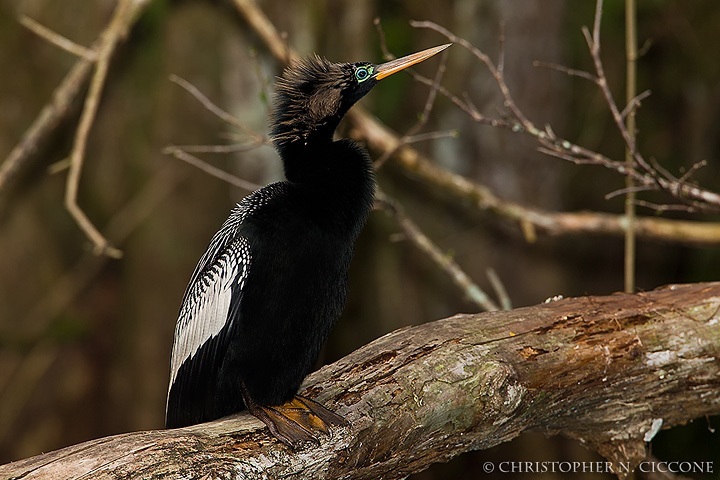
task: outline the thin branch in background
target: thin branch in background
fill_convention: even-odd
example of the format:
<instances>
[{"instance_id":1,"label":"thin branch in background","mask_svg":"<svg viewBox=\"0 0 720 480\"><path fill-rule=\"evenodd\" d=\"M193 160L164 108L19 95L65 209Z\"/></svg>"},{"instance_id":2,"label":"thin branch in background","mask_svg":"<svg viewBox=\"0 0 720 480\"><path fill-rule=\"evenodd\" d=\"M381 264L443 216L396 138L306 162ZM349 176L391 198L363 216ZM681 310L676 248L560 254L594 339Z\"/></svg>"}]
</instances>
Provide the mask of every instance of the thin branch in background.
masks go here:
<instances>
[{"instance_id":1,"label":"thin branch in background","mask_svg":"<svg viewBox=\"0 0 720 480\"><path fill-rule=\"evenodd\" d=\"M500 303L502 310L508 311L512 309L512 305L511 300L503 283L496 272L492 267L486 269L486 274L491 284Z\"/></svg>"},{"instance_id":2,"label":"thin branch in background","mask_svg":"<svg viewBox=\"0 0 720 480\"><path fill-rule=\"evenodd\" d=\"M695 172L704 167L708 164L707 160L702 160L695 163L690 167L686 173L685 173L678 179L679 183L686 183L689 179Z\"/></svg>"},{"instance_id":3,"label":"thin branch in background","mask_svg":"<svg viewBox=\"0 0 720 480\"><path fill-rule=\"evenodd\" d=\"M416 135L427 123L435 103L442 79L446 71L447 57L447 50L441 53L441 60L434 78L431 82L429 91L423 109L417 121L402 137L395 149L385 151L374 163L376 171L380 169L388 159L392 157L399 148L412 141L419 141L418 138L438 138L438 136L421 137ZM374 19L384 57L388 60L395 58L388 49L385 40L384 32L379 18ZM419 75L411 71L407 71L414 77Z\"/></svg>"},{"instance_id":4,"label":"thin branch in background","mask_svg":"<svg viewBox=\"0 0 720 480\"><path fill-rule=\"evenodd\" d=\"M0 191L7 190L17 177L20 171L24 169L32 157L38 150L40 145L44 144L51 134L69 114L74 100L78 97L86 82L92 67L92 61L82 58L77 60L73 67L53 93L51 101L44 106L28 129L24 133L22 138L9 154L0 167Z\"/></svg>"},{"instance_id":5,"label":"thin branch in background","mask_svg":"<svg viewBox=\"0 0 720 480\"><path fill-rule=\"evenodd\" d=\"M384 194L379 188L376 192L376 201L385 212L395 220L404 233L405 237L429 257L440 269L448 274L456 286L461 289L467 299L477 305L481 310L492 311L499 310L497 304L478 286L471 279L452 258L442 252L419 228L404 212L401 206L394 200Z\"/></svg>"},{"instance_id":6,"label":"thin branch in background","mask_svg":"<svg viewBox=\"0 0 720 480\"><path fill-rule=\"evenodd\" d=\"M36 152L45 144L50 136L69 115L74 102L80 95L92 70L93 61L81 56L75 63L72 68L53 92L51 99L41 110L18 142L5 159L0 166L0 192L7 190L18 177L20 172L27 168ZM133 3L133 13L126 18L127 24L123 26L126 31L135 23L146 6L150 3L149 0L138 0ZM95 52L101 40L96 40L90 50Z\"/></svg>"},{"instance_id":7,"label":"thin branch in background","mask_svg":"<svg viewBox=\"0 0 720 480\"><path fill-rule=\"evenodd\" d=\"M410 129L406 134L406 137L414 135L424 126L426 125L431 113L436 100L439 86L446 71L447 59L447 50L441 54L441 60L437 70L431 87L418 122L414 125L414 129Z\"/></svg>"},{"instance_id":8,"label":"thin branch in background","mask_svg":"<svg viewBox=\"0 0 720 480\"><path fill-rule=\"evenodd\" d=\"M517 133L524 131L537 138L547 140L546 132L537 128L524 114L517 106L504 79L504 73L498 69L489 56L465 39L454 34L445 28L431 21L413 21L409 23L416 28L424 28L436 31L452 42L460 45L468 51L484 64L493 77L503 97L503 105L510 110L511 114L516 119L515 123L501 118L490 119L481 114L478 110L455 96L448 97L452 101L475 120L487 124L508 128Z\"/></svg>"},{"instance_id":9,"label":"thin branch in background","mask_svg":"<svg viewBox=\"0 0 720 480\"><path fill-rule=\"evenodd\" d=\"M625 123L625 117L629 112L637 109L640 100L648 95L644 93L630 100L621 113L609 89L600 54L600 15L596 15L594 22L592 33L585 27L583 31L596 71L596 75L551 64L538 64L562 71L570 75L582 77L598 85L611 112L615 124L629 150L633 152L633 165L630 169L625 161L615 161L597 152L588 149L563 138L557 137L551 130L538 128L526 117L516 104L501 72L493 63L489 56L463 38L459 37L440 25L429 21L410 21L413 27L431 29L446 37L449 41L459 44L484 64L493 77L503 97L503 105L509 110L510 116L489 117L478 111L465 95L463 100L442 88L437 89L476 122L498 128L504 128L516 133L532 136L538 144L537 151L580 164L596 164L614 170L622 175L631 177L636 183L649 186L654 190L664 191L676 199L690 206L692 211L704 211L715 212L720 211L720 194L704 189L692 184L682 183L670 176L665 176L651 167L637 150L633 139L629 137Z\"/></svg>"},{"instance_id":10,"label":"thin branch in background","mask_svg":"<svg viewBox=\"0 0 720 480\"><path fill-rule=\"evenodd\" d=\"M636 145L634 137L630 135L623 120L623 118L608 84L607 78L605 74L604 67L600 54L600 25L602 17L602 0L597 0L595 17L592 34L586 27L582 27L582 31L592 58L597 77L597 84L605 98L605 102L609 109L616 126L624 141L634 161L633 166L637 165L644 170L656 184L657 172L649 165L638 151Z\"/></svg>"},{"instance_id":11,"label":"thin branch in background","mask_svg":"<svg viewBox=\"0 0 720 480\"><path fill-rule=\"evenodd\" d=\"M653 157L651 157L650 162L654 169L655 169L664 177L670 179L672 179L673 182L677 183L678 179L673 175L666 169Z\"/></svg>"},{"instance_id":12,"label":"thin branch in background","mask_svg":"<svg viewBox=\"0 0 720 480\"><path fill-rule=\"evenodd\" d=\"M681 185L685 184L695 173L702 168L707 166L707 160L701 160L698 162L696 162L691 165L687 172L682 175L682 177L678 178L678 184Z\"/></svg>"},{"instance_id":13,"label":"thin branch in background","mask_svg":"<svg viewBox=\"0 0 720 480\"><path fill-rule=\"evenodd\" d=\"M586 71L567 67L563 65L552 63L540 61L533 61L533 66L540 68L545 68L563 73L569 76L581 78L585 79L593 83L593 84L597 84L597 77L590 73Z\"/></svg>"},{"instance_id":14,"label":"thin branch in background","mask_svg":"<svg viewBox=\"0 0 720 480\"><path fill-rule=\"evenodd\" d=\"M173 74L169 78L171 82L175 83L193 96L209 111L225 122L235 127L250 138L254 143L261 144L266 142L265 137L257 134L248 128L234 116L219 107L214 103L195 86L183 78Z\"/></svg>"},{"instance_id":15,"label":"thin branch in background","mask_svg":"<svg viewBox=\"0 0 720 480\"><path fill-rule=\"evenodd\" d=\"M390 61L396 58L389 50L387 46L386 37L379 17L376 17L373 21L378 37L383 59L386 61Z\"/></svg>"},{"instance_id":16,"label":"thin branch in background","mask_svg":"<svg viewBox=\"0 0 720 480\"><path fill-rule=\"evenodd\" d=\"M233 0L234 5L241 15L251 27L255 33L264 43L272 55L285 66L298 56L289 45L285 34L278 32L275 26L259 7L254 0Z\"/></svg>"},{"instance_id":17,"label":"thin branch in background","mask_svg":"<svg viewBox=\"0 0 720 480\"><path fill-rule=\"evenodd\" d=\"M636 146L636 113L638 104L636 71L637 53L636 18L637 13L635 0L625 0L626 66L626 107L620 114L621 119L625 118L625 126L632 144ZM635 183L632 177L626 175L625 180L627 192L625 199L625 215L627 219L627 228L624 246L624 288L626 293L633 293L635 288L636 238L635 232L636 214L636 196ZM625 162L629 170L634 167L633 153L629 145L626 145L625 154ZM597 0L598 9L602 10L602 0ZM623 114L627 111L627 115Z\"/></svg>"},{"instance_id":18,"label":"thin branch in background","mask_svg":"<svg viewBox=\"0 0 720 480\"><path fill-rule=\"evenodd\" d=\"M621 118L625 119L631 112L635 112L641 105L642 100L648 98L651 94L651 90L645 90L630 100L629 99L628 103L621 113Z\"/></svg>"},{"instance_id":19,"label":"thin branch in background","mask_svg":"<svg viewBox=\"0 0 720 480\"><path fill-rule=\"evenodd\" d=\"M260 85L260 99L269 111L271 102L270 101L271 96L270 93L272 89L270 80L263 69L256 50L253 47L250 51L250 55L253 61L257 78Z\"/></svg>"},{"instance_id":20,"label":"thin branch in background","mask_svg":"<svg viewBox=\"0 0 720 480\"><path fill-rule=\"evenodd\" d=\"M135 1L122 0L118 5L109 24L102 33L92 50L85 49L27 18L22 18L21 22L36 33L54 44L81 57L71 72L54 93L52 104L46 106L20 142L13 150L0 169L0 189L4 187L36 149L38 144L55 128L68 112L70 103L77 97L86 78L90 73L94 61L94 70L69 158L69 170L66 183L65 200L65 207L88 238L93 244L93 253L106 255L119 259L121 252L113 247L88 218L77 202L80 177L83 165L88 136L96 114L110 59L117 44L128 32L130 27L148 1L144 0Z\"/></svg>"},{"instance_id":21,"label":"thin branch in background","mask_svg":"<svg viewBox=\"0 0 720 480\"><path fill-rule=\"evenodd\" d=\"M164 154L168 154L193 166L207 173L212 176L224 181L232 185L251 192L261 187L253 182L247 181L209 164L203 160L188 153L181 148L173 146L169 146L162 150Z\"/></svg>"},{"instance_id":22,"label":"thin branch in background","mask_svg":"<svg viewBox=\"0 0 720 480\"><path fill-rule=\"evenodd\" d=\"M58 161L53 163L47 167L46 171L48 175L54 175L66 170L70 167L70 159L66 157Z\"/></svg>"},{"instance_id":23,"label":"thin branch in background","mask_svg":"<svg viewBox=\"0 0 720 480\"><path fill-rule=\"evenodd\" d=\"M245 144L225 145L214 146L210 145L194 145L180 146L172 145L163 149L163 154L168 154L197 168L216 178L224 181L232 185L251 192L262 186L238 177L214 166L203 160L189 153L190 152L216 153L239 152L244 152L252 150L269 143L269 139L264 135L259 134L248 128L237 118L219 107L214 103L194 85L178 76L172 75L169 79L180 86L192 95L209 111L225 122L235 127L246 136L250 137L251 141Z\"/></svg>"},{"instance_id":24,"label":"thin branch in background","mask_svg":"<svg viewBox=\"0 0 720 480\"><path fill-rule=\"evenodd\" d=\"M223 145L172 145L171 147L179 149L189 153L210 153L217 154L240 153L248 152L268 143L266 140L260 143L248 142L250 143L239 143Z\"/></svg>"},{"instance_id":25,"label":"thin branch in background","mask_svg":"<svg viewBox=\"0 0 720 480\"><path fill-rule=\"evenodd\" d=\"M628 193L635 193L651 191L652 189L651 187L642 185L634 185L627 187L616 190L605 195L604 198L605 200L609 200L618 196L625 195L626 197Z\"/></svg>"},{"instance_id":26,"label":"thin branch in background","mask_svg":"<svg viewBox=\"0 0 720 480\"><path fill-rule=\"evenodd\" d=\"M119 258L123 255L121 251L111 246L109 242L100 232L90 220L79 205L77 200L80 178L83 166L88 137L95 118L108 71L110 60L118 43L127 31L128 18L133 15L132 0L121 0L118 4L110 24L101 36L102 40L97 50L97 58L89 89L74 139L73 147L70 156L70 166L66 183L65 206L78 225L93 244L93 253L106 255L115 258Z\"/></svg>"},{"instance_id":27,"label":"thin branch in background","mask_svg":"<svg viewBox=\"0 0 720 480\"><path fill-rule=\"evenodd\" d=\"M92 61L96 60L96 52L93 50L78 44L44 26L33 19L25 15L20 15L19 20L20 23L40 37L52 44L76 56Z\"/></svg>"},{"instance_id":28,"label":"thin branch in background","mask_svg":"<svg viewBox=\"0 0 720 480\"><path fill-rule=\"evenodd\" d=\"M660 204L644 200L636 199L636 205L656 211L659 214L670 211L682 212L691 213L695 211L696 206L692 205L682 204Z\"/></svg>"},{"instance_id":29,"label":"thin branch in background","mask_svg":"<svg viewBox=\"0 0 720 480\"><path fill-rule=\"evenodd\" d=\"M501 20L499 23L499 33L498 37L499 49L497 65L498 72L502 75L504 75L505 55L505 22Z\"/></svg>"},{"instance_id":30,"label":"thin branch in background","mask_svg":"<svg viewBox=\"0 0 720 480\"><path fill-rule=\"evenodd\" d=\"M459 134L457 130L449 130L447 131L436 131L430 132L409 136L405 138L405 143L410 144L425 141L438 139L443 138L458 138Z\"/></svg>"}]
</instances>

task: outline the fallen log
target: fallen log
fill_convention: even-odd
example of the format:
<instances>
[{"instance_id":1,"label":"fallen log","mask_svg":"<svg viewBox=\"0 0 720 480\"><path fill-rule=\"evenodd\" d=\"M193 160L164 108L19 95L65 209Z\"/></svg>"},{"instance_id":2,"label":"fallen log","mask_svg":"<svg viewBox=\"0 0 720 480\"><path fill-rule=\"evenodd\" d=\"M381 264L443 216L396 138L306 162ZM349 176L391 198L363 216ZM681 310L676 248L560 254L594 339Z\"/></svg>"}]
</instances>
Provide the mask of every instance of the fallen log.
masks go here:
<instances>
[{"instance_id":1,"label":"fallen log","mask_svg":"<svg viewBox=\"0 0 720 480\"><path fill-rule=\"evenodd\" d=\"M324 403L348 419L352 426L334 431L320 443L294 453L271 437L261 423L246 413L183 429L128 433L95 440L0 466L0 479L46 479L189 478L398 479L470 450L490 448L528 431L567 435L602 453L611 462L632 466L644 459L646 444L661 425L665 429L703 416L720 414L720 283L667 286L651 292L565 299L510 311L457 316L392 332L307 377L302 393Z\"/></svg>"}]
</instances>

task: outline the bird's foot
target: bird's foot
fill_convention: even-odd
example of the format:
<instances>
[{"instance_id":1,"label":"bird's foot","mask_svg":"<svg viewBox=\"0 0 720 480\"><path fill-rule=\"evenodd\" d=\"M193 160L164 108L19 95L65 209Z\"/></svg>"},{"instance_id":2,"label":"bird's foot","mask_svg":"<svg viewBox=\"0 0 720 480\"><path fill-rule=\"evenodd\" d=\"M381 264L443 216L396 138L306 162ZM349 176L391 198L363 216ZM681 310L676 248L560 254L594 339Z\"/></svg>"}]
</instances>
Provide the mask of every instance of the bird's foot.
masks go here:
<instances>
[{"instance_id":1,"label":"bird's foot","mask_svg":"<svg viewBox=\"0 0 720 480\"><path fill-rule=\"evenodd\" d=\"M343 427L350 425L345 419L326 408L317 402L301 396L297 396L281 405L269 406L252 405L248 407L251 413L267 425L271 433L283 443L293 449L297 449L307 443L319 444L318 433L328 434L330 427L337 426Z\"/></svg>"}]
</instances>

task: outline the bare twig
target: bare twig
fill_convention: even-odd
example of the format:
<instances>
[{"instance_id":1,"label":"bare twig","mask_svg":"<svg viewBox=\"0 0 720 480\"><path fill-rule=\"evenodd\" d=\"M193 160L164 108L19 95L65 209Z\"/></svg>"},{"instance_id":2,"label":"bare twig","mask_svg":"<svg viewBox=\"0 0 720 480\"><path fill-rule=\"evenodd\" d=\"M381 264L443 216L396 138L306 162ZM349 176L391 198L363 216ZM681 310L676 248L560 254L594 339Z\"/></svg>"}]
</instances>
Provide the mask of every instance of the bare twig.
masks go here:
<instances>
[{"instance_id":1,"label":"bare twig","mask_svg":"<svg viewBox=\"0 0 720 480\"><path fill-rule=\"evenodd\" d=\"M397 162L409 175L433 188L446 192L468 206L523 225L530 225L534 228L547 234L567 236L588 234L622 236L625 231L624 216L594 212L556 212L539 209L500 199L488 188L439 167L407 145L397 151L396 158ZM675 220L653 217L639 217L636 226L638 237L689 244L717 245L720 241L720 223ZM362 114L362 110L356 107L348 113L357 129L355 135L360 137L379 152L394 149L399 139L395 134L369 116Z\"/></svg>"},{"instance_id":2,"label":"bare twig","mask_svg":"<svg viewBox=\"0 0 720 480\"><path fill-rule=\"evenodd\" d=\"M83 110L75 136L73 147L70 156L70 165L66 185L65 206L80 227L93 244L93 251L97 254L103 254L115 258L122 257L122 252L110 245L108 241L93 224L80 207L77 200L80 178L85 157L88 136L94 121L107 74L110 60L120 39L126 35L128 30L129 18L133 13L133 0L121 0L118 4L109 25L102 35L100 44L97 50L97 58L87 97L86 97Z\"/></svg>"},{"instance_id":3,"label":"bare twig","mask_svg":"<svg viewBox=\"0 0 720 480\"><path fill-rule=\"evenodd\" d=\"M199 158L191 155L179 147L174 146L170 146L163 149L163 153L171 155L178 159L183 161L200 169L207 173L232 185L248 191L253 191L261 187L256 184L240 178L211 165Z\"/></svg>"},{"instance_id":4,"label":"bare twig","mask_svg":"<svg viewBox=\"0 0 720 480\"><path fill-rule=\"evenodd\" d=\"M633 98L628 101L628 103L621 113L622 118L626 119L628 115L638 109L641 104L642 100L643 100L651 95L651 90L645 90Z\"/></svg>"},{"instance_id":5,"label":"bare twig","mask_svg":"<svg viewBox=\"0 0 720 480\"><path fill-rule=\"evenodd\" d=\"M422 112L416 125L406 133L406 138L415 135L422 127L426 125L435 102L440 84L446 70L447 58L448 51L446 49L441 55L441 60L429 92Z\"/></svg>"},{"instance_id":6,"label":"bare twig","mask_svg":"<svg viewBox=\"0 0 720 480\"><path fill-rule=\"evenodd\" d=\"M68 169L70 165L70 160L66 157L52 164L47 167L46 172L50 175L54 175L59 173Z\"/></svg>"},{"instance_id":7,"label":"bare twig","mask_svg":"<svg viewBox=\"0 0 720 480\"><path fill-rule=\"evenodd\" d=\"M376 28L377 33L382 54L385 61L390 61L396 58L389 50L387 44L384 30L382 27L380 18L376 17L373 22Z\"/></svg>"},{"instance_id":8,"label":"bare twig","mask_svg":"<svg viewBox=\"0 0 720 480\"><path fill-rule=\"evenodd\" d=\"M597 85L597 77L586 71L570 68L566 66L553 63L544 62L540 61L534 61L533 66L542 68L546 68L557 71L563 73L567 75L585 79Z\"/></svg>"},{"instance_id":9,"label":"bare twig","mask_svg":"<svg viewBox=\"0 0 720 480\"><path fill-rule=\"evenodd\" d=\"M630 193L635 193L651 191L652 187L647 186L643 185L632 185L632 186L619 189L612 192L607 193L604 197L605 201L622 195L626 195Z\"/></svg>"},{"instance_id":10,"label":"bare twig","mask_svg":"<svg viewBox=\"0 0 720 480\"><path fill-rule=\"evenodd\" d=\"M291 49L272 23L257 5L254 0L232 0L238 11L244 18L275 58L283 64L287 64L294 59L298 58L298 54Z\"/></svg>"},{"instance_id":11,"label":"bare twig","mask_svg":"<svg viewBox=\"0 0 720 480\"><path fill-rule=\"evenodd\" d=\"M458 130L450 130L448 131L436 131L419 134L414 135L405 137L405 144L410 144L429 140L433 140L441 138L458 138Z\"/></svg>"},{"instance_id":12,"label":"bare twig","mask_svg":"<svg viewBox=\"0 0 720 480\"><path fill-rule=\"evenodd\" d=\"M503 283L496 272L492 267L488 267L486 271L487 276L494 290L496 295L500 302L500 305L503 310L507 311L512 309L512 304L511 300Z\"/></svg>"},{"instance_id":13,"label":"bare twig","mask_svg":"<svg viewBox=\"0 0 720 480\"><path fill-rule=\"evenodd\" d=\"M505 53L505 22L501 20L499 23L499 33L498 37L499 49L497 64L497 69L500 75L504 75Z\"/></svg>"},{"instance_id":14,"label":"bare twig","mask_svg":"<svg viewBox=\"0 0 720 480\"><path fill-rule=\"evenodd\" d=\"M416 134L427 124L431 112L433 108L442 79L446 70L447 56L447 50L441 54L441 61L439 65L434 78L429 85L430 89L422 111L417 121L401 138L400 142L395 150L384 152L375 162L375 168L380 169L388 159L392 157L396 151L404 145L413 141L419 141ZM385 36L379 19L377 17L374 22L378 32L381 48L386 58L391 59L395 57L390 52L385 42ZM407 71L414 77L422 77L411 70ZM423 140L427 138L437 138L437 135L432 137L421 137Z\"/></svg>"},{"instance_id":15,"label":"bare twig","mask_svg":"<svg viewBox=\"0 0 720 480\"><path fill-rule=\"evenodd\" d=\"M598 77L598 85L605 98L607 104L617 128L630 152L633 168L639 167L647 173L641 176L642 182L649 185L656 185L658 189L666 191L677 198L682 199L688 197L692 200L702 201L716 211L720 207L720 194L708 191L695 186L684 184L679 184L671 177L664 177L646 161L637 149L634 134L631 134L626 125L622 114L619 110L612 94L609 88L600 54L600 27L602 4L599 0L596 9L596 15L592 35L585 27L583 31ZM633 104L632 100L628 100L628 105ZM635 58L637 55L637 49L635 49Z\"/></svg>"},{"instance_id":16,"label":"bare twig","mask_svg":"<svg viewBox=\"0 0 720 480\"><path fill-rule=\"evenodd\" d=\"M720 210L720 194L715 193L690 184L680 184L671 176L663 176L657 170L652 168L636 149L634 140L629 137L624 121L628 112L636 109L640 100L648 95L644 93L629 102L621 113L609 89L600 54L599 34L600 16L595 17L592 34L586 27L583 31L596 69L595 75L561 66L542 64L571 75L582 77L598 85L602 92L617 127L634 160L632 169L624 162L612 160L597 152L592 151L563 138L558 137L550 130L537 128L523 113L516 104L506 83L502 72L494 65L489 56L466 40L457 36L445 28L433 22L426 21L420 22L412 21L411 25L436 31L452 42L463 46L484 64L493 77L503 97L503 105L510 110L511 118L494 118L483 115L469 101L447 93L440 87L439 91L465 112L477 123L508 129L515 133L525 134L534 137L538 144L538 151L577 163L597 164L614 170L623 175L631 177L636 183L651 186L656 190L663 190L677 198L692 205L694 210L705 210L716 211Z\"/></svg>"},{"instance_id":17,"label":"bare twig","mask_svg":"<svg viewBox=\"0 0 720 480\"><path fill-rule=\"evenodd\" d=\"M268 143L264 138L260 143L253 142L243 143L238 143L223 145L172 145L171 147L190 153L210 153L217 154L240 153L250 151Z\"/></svg>"},{"instance_id":18,"label":"bare twig","mask_svg":"<svg viewBox=\"0 0 720 480\"><path fill-rule=\"evenodd\" d=\"M13 148L0 167L0 192L8 189L32 158L34 153L46 142L50 135L69 114L73 103L81 93L92 70L93 62L84 56L78 59L70 71L54 91L51 100L42 109L17 145ZM131 6L132 13L124 18L127 25L123 25L123 30L129 30L149 3L149 0L135 0ZM97 52L101 39L93 44L91 51Z\"/></svg>"},{"instance_id":19,"label":"bare twig","mask_svg":"<svg viewBox=\"0 0 720 480\"><path fill-rule=\"evenodd\" d=\"M632 143L636 145L636 123L635 118L638 102L636 83L637 38L636 31L636 7L635 0L625 0L626 54L626 107L620 114L620 118L625 120L625 127ZM635 183L632 177L626 175L625 182L627 193L625 199L625 213L628 228L625 235L624 250L624 287L626 294L635 291L635 279L636 239L635 232L636 210L636 196ZM625 154L625 162L628 169L634 169L634 162L633 153L629 145L626 145ZM601 15L602 7L602 0L597 0L597 15Z\"/></svg>"},{"instance_id":20,"label":"bare twig","mask_svg":"<svg viewBox=\"0 0 720 480\"><path fill-rule=\"evenodd\" d=\"M84 58L80 58L54 91L51 101L45 105L31 125L25 132L19 143L14 147L0 167L0 191L7 190L23 168L28 163L32 156L67 116L71 109L72 104L83 88L91 71L92 62Z\"/></svg>"},{"instance_id":21,"label":"bare twig","mask_svg":"<svg viewBox=\"0 0 720 480\"><path fill-rule=\"evenodd\" d=\"M45 40L72 54L90 61L94 61L96 57L95 51L78 44L53 31L31 18L25 15L19 16L19 22L24 26Z\"/></svg>"},{"instance_id":22,"label":"bare twig","mask_svg":"<svg viewBox=\"0 0 720 480\"><path fill-rule=\"evenodd\" d=\"M266 142L265 137L257 134L248 128L239 120L234 116L219 107L214 103L195 86L183 78L176 75L171 75L170 80L184 89L194 97L209 111L222 120L235 127L250 138L255 145L260 145Z\"/></svg>"},{"instance_id":23,"label":"bare twig","mask_svg":"<svg viewBox=\"0 0 720 480\"><path fill-rule=\"evenodd\" d=\"M695 172L704 167L707 166L707 160L702 160L695 163L678 179L678 183L683 184L688 181L688 180Z\"/></svg>"},{"instance_id":24,"label":"bare twig","mask_svg":"<svg viewBox=\"0 0 720 480\"><path fill-rule=\"evenodd\" d=\"M209 111L225 122L235 127L252 140L246 144L224 145L198 145L178 146L172 145L163 149L163 153L171 155L211 175L232 185L248 191L253 191L261 187L260 185L247 181L218 168L191 154L188 152L221 153L248 151L268 143L268 138L248 128L237 118L219 107L195 86L179 76L173 75L169 78L192 95Z\"/></svg>"},{"instance_id":25,"label":"bare twig","mask_svg":"<svg viewBox=\"0 0 720 480\"><path fill-rule=\"evenodd\" d=\"M478 306L481 310L492 311L500 310L495 302L481 289L470 278L453 259L442 252L420 229L404 212L401 206L395 201L378 189L376 193L376 200L387 214L394 218L404 233L406 238L422 251L443 271L447 273L455 284L465 294L466 298Z\"/></svg>"},{"instance_id":26,"label":"bare twig","mask_svg":"<svg viewBox=\"0 0 720 480\"><path fill-rule=\"evenodd\" d=\"M666 212L672 211L690 213L696 212L699 206L695 204L660 204L652 202L646 200L636 199L635 202L637 205L654 211L660 214Z\"/></svg>"}]
</instances>

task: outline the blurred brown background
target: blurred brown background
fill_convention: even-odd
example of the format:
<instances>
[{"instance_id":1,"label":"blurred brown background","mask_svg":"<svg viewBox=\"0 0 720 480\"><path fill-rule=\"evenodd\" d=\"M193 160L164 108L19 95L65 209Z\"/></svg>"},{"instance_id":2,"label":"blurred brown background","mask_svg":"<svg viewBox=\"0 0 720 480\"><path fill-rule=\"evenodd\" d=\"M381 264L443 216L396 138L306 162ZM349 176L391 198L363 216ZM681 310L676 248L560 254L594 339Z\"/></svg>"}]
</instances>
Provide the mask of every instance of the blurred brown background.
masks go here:
<instances>
[{"instance_id":1,"label":"blurred brown background","mask_svg":"<svg viewBox=\"0 0 720 480\"><path fill-rule=\"evenodd\" d=\"M81 105L9 189L0 195L0 463L113 433L162 427L172 333L181 296L192 269L232 205L246 193L160 152L168 144L229 143L236 133L168 79L171 74L182 76L256 132L265 132L269 90L280 69L228 2L153 0L112 62L98 117L91 131L79 201L91 219L125 252L120 261L90 255L85 238L63 207L66 171L50 175L47 168L68 156ZM592 23L594 2L470 0L423 2L359 0L293 2L266 0L259 3L294 48L304 54L316 52L334 61L382 60L373 18L381 18L389 47L397 56L446 42L440 35L408 26L408 19L433 20L497 57L500 26L504 21L506 76L518 104L537 125L551 124L556 133L617 159L624 150L600 94L590 83L531 65L536 60L592 69L580 27ZM710 164L694 177L708 189L720 191L720 61L720 6L714 2L647 1L638 6L638 36L644 52L639 62L638 90L652 89L638 116L640 149L675 173L705 158ZM501 278L515 307L537 303L553 295L605 294L622 289L622 239L605 237L541 238L534 244L527 244L517 226L468 209L406 177L389 162L378 176L382 187L402 202L411 218L481 286L491 292L485 271L492 267ZM440 165L492 188L500 197L553 210L622 211L622 199L607 201L602 196L623 186L623 178L596 167L579 167L540 155L521 137L471 123L466 115L441 96L431 115L427 130L456 130L459 136L414 145ZM431 262L396 235L398 227L381 212L374 212L362 236L351 272L351 297L343 319L334 330L323 359L328 363L393 329L476 309ZM116 2L108 0L0 0L0 161L4 160L76 59L23 28L16 19L22 13L82 45L90 46L109 20ZM667 283L718 280L720 250L640 241L638 248L638 289L650 289ZM483 460L581 460L598 458L571 441L527 434L507 445L468 455L415 476L419 479L480 477ZM377 87L362 104L398 133L414 125L426 99L427 87L399 75ZM720 471L718 417L660 434L653 450L661 458L713 460ZM463 49L455 45L449 52L444 85L455 94L467 93L481 110L492 114L500 106L493 78ZM603 57L612 88L621 99L624 91L624 2L607 1L602 31ZM249 152L202 156L207 162L262 185L281 178L280 164L271 146ZM421 65L419 71L432 77L437 61Z\"/></svg>"}]
</instances>

